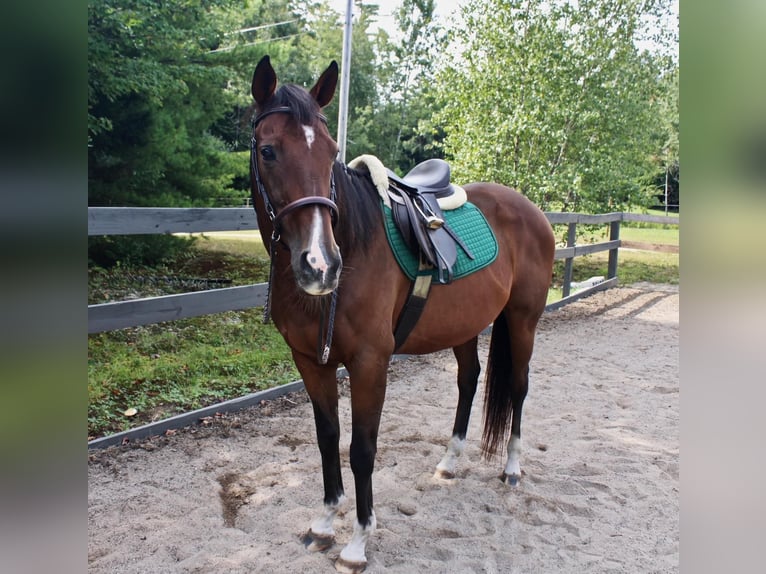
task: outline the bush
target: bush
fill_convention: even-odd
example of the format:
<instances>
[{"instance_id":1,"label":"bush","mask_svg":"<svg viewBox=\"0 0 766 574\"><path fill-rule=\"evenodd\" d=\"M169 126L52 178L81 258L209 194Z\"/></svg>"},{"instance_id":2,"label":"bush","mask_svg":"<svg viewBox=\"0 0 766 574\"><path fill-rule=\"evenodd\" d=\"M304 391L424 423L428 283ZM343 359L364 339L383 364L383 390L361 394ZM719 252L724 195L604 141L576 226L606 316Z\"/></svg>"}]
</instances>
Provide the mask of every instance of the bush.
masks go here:
<instances>
[{"instance_id":1,"label":"bush","mask_svg":"<svg viewBox=\"0 0 766 574\"><path fill-rule=\"evenodd\" d=\"M190 254L195 238L188 238L169 235L140 235L136 236L104 236L88 237L88 250L89 266L95 265L107 268L120 264L125 265L141 265L152 266L161 264Z\"/></svg>"}]
</instances>

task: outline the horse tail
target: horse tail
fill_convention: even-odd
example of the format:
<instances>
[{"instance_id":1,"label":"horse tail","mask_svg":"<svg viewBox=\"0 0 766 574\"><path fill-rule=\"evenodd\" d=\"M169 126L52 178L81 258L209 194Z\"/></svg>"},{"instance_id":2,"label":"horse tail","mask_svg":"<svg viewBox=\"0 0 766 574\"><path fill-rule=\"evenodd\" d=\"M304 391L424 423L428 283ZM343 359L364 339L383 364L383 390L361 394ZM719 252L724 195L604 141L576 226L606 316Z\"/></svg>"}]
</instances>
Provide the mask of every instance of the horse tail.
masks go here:
<instances>
[{"instance_id":1,"label":"horse tail","mask_svg":"<svg viewBox=\"0 0 766 574\"><path fill-rule=\"evenodd\" d=\"M512 359L509 327L505 315L502 311L493 323L486 373L486 384L484 406L484 426L481 447L482 452L485 458L490 459L496 454L498 443L506 439L511 420L511 416L513 407L511 377L512 371Z\"/></svg>"}]
</instances>

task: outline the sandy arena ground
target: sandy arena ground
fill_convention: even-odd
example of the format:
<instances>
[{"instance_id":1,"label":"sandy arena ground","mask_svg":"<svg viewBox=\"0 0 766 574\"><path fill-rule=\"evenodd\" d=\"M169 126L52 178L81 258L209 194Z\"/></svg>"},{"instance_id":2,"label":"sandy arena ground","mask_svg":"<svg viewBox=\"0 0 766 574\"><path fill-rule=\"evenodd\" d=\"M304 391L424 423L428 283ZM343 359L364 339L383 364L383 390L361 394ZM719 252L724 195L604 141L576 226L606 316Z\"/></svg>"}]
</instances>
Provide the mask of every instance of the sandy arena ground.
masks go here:
<instances>
[{"instance_id":1,"label":"sandy arena ground","mask_svg":"<svg viewBox=\"0 0 766 574\"><path fill-rule=\"evenodd\" d=\"M431 477L449 439L457 397L455 363L449 351L392 363L373 480L378 528L367 547L368 573L466 573L677 572L679 557L679 294L677 286L643 284L611 289L544 315L539 328L523 422L522 482L511 488L498 481L504 460L483 461L479 454L482 390L477 393L467 444L454 481L435 480ZM334 573L333 561L351 535L354 519L353 478L347 462L351 428L347 382L343 381L341 404L343 478L350 501L335 523L338 544L325 553L309 553L299 539L322 506L321 466L314 436L313 415L305 393L298 393L165 436L89 454L89 573ZM489 338L483 336L479 353L485 358Z\"/></svg>"}]
</instances>

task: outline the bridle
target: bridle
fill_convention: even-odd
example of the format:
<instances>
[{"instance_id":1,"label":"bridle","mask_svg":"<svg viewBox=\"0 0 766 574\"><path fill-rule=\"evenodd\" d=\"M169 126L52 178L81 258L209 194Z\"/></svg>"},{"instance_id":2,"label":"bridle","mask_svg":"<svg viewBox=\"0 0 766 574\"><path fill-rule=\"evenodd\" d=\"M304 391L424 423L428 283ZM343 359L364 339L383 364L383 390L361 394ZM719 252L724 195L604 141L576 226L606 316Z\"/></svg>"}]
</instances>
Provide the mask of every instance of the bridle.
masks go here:
<instances>
[{"instance_id":1,"label":"bridle","mask_svg":"<svg viewBox=\"0 0 766 574\"><path fill-rule=\"evenodd\" d=\"M304 197L289 203L277 213L276 212L266 190L259 173L257 157L257 142L255 133L258 123L268 116L277 113L292 113L292 109L287 106L280 106L263 112L257 115L252 122L252 133L250 154L251 174L255 181L259 193L265 206L268 217L272 224L272 244L281 240L281 225L284 218L290 213L300 208L311 205L322 205L330 209L333 227L337 223L338 215L338 209L336 203L336 191L334 175L331 169L330 186L330 198L315 196ZM327 124L327 118L322 114L317 112L317 116L323 123Z\"/></svg>"},{"instance_id":2,"label":"bridle","mask_svg":"<svg viewBox=\"0 0 766 574\"><path fill-rule=\"evenodd\" d=\"M333 228L338 221L339 213L336 201L337 196L333 171L331 169L330 184L330 198L318 196L312 196L300 198L289 203L276 213L263 183L258 169L256 127L267 116L277 113L293 113L291 108L287 106L280 106L262 112L253 118L250 157L251 176L254 180L272 226L271 242L269 251L271 261L270 266L266 300L263 312L263 323L268 323L270 319L272 284L274 272L275 250L281 239L281 228L282 222L287 215L303 207L314 205L321 205L330 209ZM333 334L338 292L336 288L332 293L329 311L329 317L325 299L321 299L321 307L317 353L318 364L325 365L328 361ZM326 125L328 120L322 113L316 113L317 117ZM327 326L325 335L325 322Z\"/></svg>"}]
</instances>

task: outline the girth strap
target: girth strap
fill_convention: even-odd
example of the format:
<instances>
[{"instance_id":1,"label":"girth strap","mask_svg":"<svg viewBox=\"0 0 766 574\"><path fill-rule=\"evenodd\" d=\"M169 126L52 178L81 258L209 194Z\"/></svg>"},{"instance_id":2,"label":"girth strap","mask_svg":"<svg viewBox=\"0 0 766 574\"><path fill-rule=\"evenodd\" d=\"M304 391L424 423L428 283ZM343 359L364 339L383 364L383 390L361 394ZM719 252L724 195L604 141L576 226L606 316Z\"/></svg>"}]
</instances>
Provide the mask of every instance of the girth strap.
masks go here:
<instances>
[{"instance_id":1,"label":"girth strap","mask_svg":"<svg viewBox=\"0 0 766 574\"><path fill-rule=\"evenodd\" d=\"M398 320L394 333L395 339L395 351L399 349L406 340L418 321L425 307L432 282L432 268L424 259L421 254L417 277L411 286L409 294Z\"/></svg>"}]
</instances>

